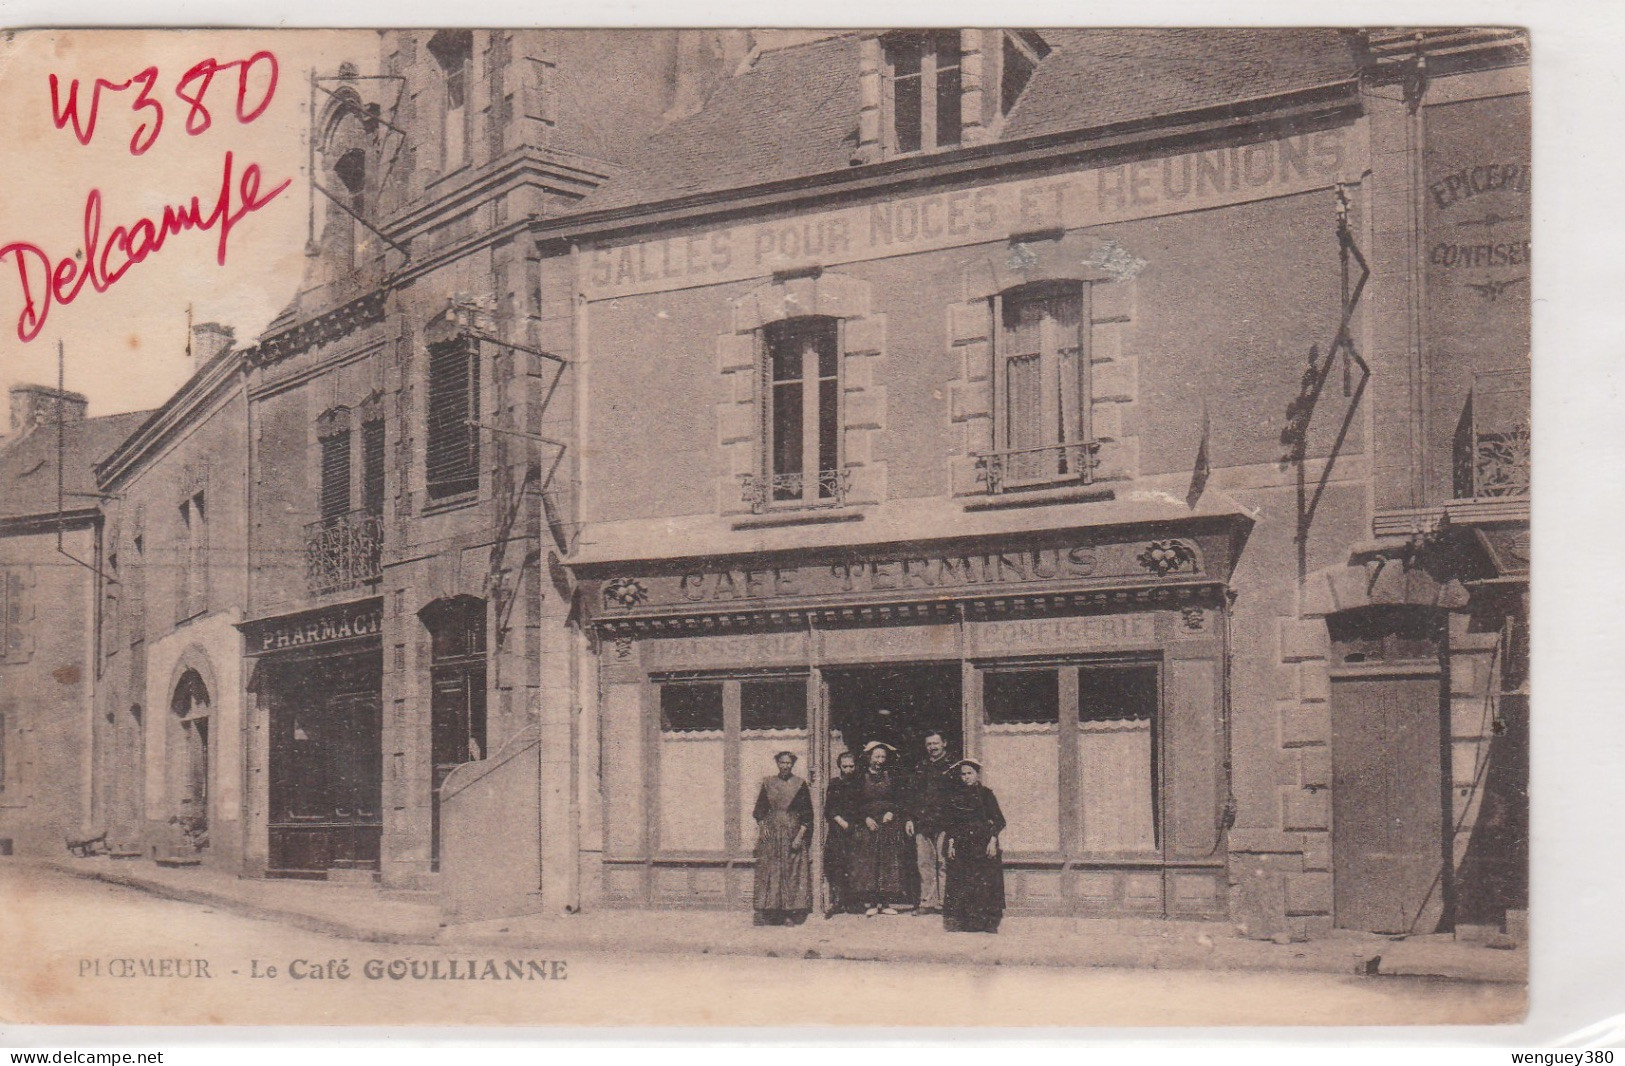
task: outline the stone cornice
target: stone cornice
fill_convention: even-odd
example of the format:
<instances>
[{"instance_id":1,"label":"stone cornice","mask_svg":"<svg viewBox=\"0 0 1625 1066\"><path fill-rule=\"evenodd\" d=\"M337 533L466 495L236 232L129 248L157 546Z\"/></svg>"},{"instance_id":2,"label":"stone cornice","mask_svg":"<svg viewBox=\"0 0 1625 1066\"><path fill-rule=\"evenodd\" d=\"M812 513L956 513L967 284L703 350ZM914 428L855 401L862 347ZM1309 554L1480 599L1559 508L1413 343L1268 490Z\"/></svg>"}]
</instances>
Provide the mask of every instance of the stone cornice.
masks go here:
<instances>
[{"instance_id":1,"label":"stone cornice","mask_svg":"<svg viewBox=\"0 0 1625 1066\"><path fill-rule=\"evenodd\" d=\"M383 321L389 293L394 283L387 281L371 292L331 310L297 322L291 326L265 336L256 344L243 352L243 357L250 367L259 368L271 365L310 349L335 341L368 325Z\"/></svg>"}]
</instances>

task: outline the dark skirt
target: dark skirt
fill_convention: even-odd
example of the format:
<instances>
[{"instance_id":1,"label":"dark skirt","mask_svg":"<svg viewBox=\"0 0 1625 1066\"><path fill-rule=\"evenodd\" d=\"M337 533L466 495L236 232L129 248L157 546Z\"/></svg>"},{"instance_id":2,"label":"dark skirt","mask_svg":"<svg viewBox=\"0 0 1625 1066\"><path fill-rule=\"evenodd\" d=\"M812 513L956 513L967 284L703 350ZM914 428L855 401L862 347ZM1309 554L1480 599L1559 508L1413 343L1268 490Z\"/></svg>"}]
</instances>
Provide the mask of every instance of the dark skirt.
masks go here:
<instances>
[{"instance_id":1,"label":"dark skirt","mask_svg":"<svg viewBox=\"0 0 1625 1066\"><path fill-rule=\"evenodd\" d=\"M759 824L759 837L755 855L754 909L777 915L803 914L811 909L809 849L805 845L797 850L791 846L801 827L794 817L783 811L771 811Z\"/></svg>"},{"instance_id":2,"label":"dark skirt","mask_svg":"<svg viewBox=\"0 0 1625 1066\"><path fill-rule=\"evenodd\" d=\"M906 856L905 849L911 842L906 838L899 820L894 819L891 823L881 824L878 830L871 831L861 819L852 829L848 873L848 884L851 902L866 904L892 904L909 902L907 871L912 848Z\"/></svg>"},{"instance_id":3,"label":"dark skirt","mask_svg":"<svg viewBox=\"0 0 1625 1066\"><path fill-rule=\"evenodd\" d=\"M951 931L996 933L1006 906L1001 854L988 859L986 849L991 836L985 824L973 827L951 827L948 832L954 843L954 854L946 861L943 909L944 927Z\"/></svg>"}]
</instances>

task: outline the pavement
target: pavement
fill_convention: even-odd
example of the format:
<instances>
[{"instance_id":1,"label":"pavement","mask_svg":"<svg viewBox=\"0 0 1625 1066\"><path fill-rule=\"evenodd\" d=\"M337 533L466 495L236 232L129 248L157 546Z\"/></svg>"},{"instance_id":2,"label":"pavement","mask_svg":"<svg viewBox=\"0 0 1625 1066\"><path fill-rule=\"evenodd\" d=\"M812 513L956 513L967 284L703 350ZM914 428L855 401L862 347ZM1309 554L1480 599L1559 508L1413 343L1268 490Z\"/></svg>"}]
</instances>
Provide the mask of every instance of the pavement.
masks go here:
<instances>
[{"instance_id":1,"label":"pavement","mask_svg":"<svg viewBox=\"0 0 1625 1066\"><path fill-rule=\"evenodd\" d=\"M1395 937L1341 931L1305 942L1278 943L1240 937L1229 923L1047 917L1008 917L997 936L945 932L936 917L839 915L791 927L755 927L745 911L603 909L575 915L530 915L445 926L433 897L387 891L376 886L246 878L206 867L166 868L147 860L116 860L102 857L22 860L77 877L121 885L155 895L282 923L313 932L371 942L533 950L887 961L980 966L1118 967L1169 970L1262 971L1426 977L1499 984L1527 984L1528 949L1461 942L1449 934Z\"/></svg>"}]
</instances>

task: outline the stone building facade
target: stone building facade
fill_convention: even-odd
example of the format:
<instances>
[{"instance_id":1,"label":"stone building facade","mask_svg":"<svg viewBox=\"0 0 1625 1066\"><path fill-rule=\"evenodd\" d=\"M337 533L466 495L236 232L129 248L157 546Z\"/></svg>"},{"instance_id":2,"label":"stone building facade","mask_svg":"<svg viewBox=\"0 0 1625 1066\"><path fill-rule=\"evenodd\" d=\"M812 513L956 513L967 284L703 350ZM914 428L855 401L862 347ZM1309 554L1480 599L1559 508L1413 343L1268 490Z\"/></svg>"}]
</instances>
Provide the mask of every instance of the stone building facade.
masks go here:
<instances>
[{"instance_id":1,"label":"stone building facade","mask_svg":"<svg viewBox=\"0 0 1625 1066\"><path fill-rule=\"evenodd\" d=\"M1262 937L1507 928L1525 907L1527 814L1528 42L1512 31L966 30L821 33L384 32L376 76L346 70L316 79L312 234L301 292L256 343L215 357L101 467L106 549L122 573L159 538L185 559L201 455L222 457L206 473L208 589L196 612L129 622L135 580L104 589L99 805L151 851L188 801L206 811L208 860L256 875L360 880L434 892L455 917L605 907L749 907L753 786L779 749L798 753L818 808L837 755L883 738L914 759L927 730L982 762L1011 822L1003 841L1014 913L1224 920Z\"/></svg>"}]
</instances>

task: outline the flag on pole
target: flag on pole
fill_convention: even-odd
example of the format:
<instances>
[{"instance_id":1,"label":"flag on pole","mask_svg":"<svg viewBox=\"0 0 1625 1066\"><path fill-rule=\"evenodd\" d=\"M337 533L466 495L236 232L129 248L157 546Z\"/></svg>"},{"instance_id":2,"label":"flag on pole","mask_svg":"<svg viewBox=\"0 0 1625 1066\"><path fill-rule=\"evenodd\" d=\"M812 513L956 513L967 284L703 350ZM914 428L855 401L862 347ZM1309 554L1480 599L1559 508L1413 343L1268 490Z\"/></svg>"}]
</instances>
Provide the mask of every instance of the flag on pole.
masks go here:
<instances>
[{"instance_id":1,"label":"flag on pole","mask_svg":"<svg viewBox=\"0 0 1625 1066\"><path fill-rule=\"evenodd\" d=\"M1208 405L1205 396L1202 401L1199 445L1194 465L1189 489L1187 495L1187 507L1194 509L1204 490L1211 472L1210 443L1210 421Z\"/></svg>"}]
</instances>

